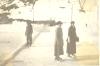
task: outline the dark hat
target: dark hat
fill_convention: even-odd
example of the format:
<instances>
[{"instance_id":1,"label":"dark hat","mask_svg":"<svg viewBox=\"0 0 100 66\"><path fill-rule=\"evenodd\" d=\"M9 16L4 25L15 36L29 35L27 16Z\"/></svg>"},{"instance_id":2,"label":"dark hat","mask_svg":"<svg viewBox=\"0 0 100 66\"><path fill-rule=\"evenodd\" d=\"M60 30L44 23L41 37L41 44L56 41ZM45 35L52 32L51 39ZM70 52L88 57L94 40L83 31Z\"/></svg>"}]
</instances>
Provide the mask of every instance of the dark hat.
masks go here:
<instances>
[{"instance_id":1,"label":"dark hat","mask_svg":"<svg viewBox=\"0 0 100 66\"><path fill-rule=\"evenodd\" d=\"M62 23L63 22L59 21L58 20L57 25L62 24Z\"/></svg>"},{"instance_id":2,"label":"dark hat","mask_svg":"<svg viewBox=\"0 0 100 66\"><path fill-rule=\"evenodd\" d=\"M71 24L75 24L75 22L73 21L71 21Z\"/></svg>"}]
</instances>

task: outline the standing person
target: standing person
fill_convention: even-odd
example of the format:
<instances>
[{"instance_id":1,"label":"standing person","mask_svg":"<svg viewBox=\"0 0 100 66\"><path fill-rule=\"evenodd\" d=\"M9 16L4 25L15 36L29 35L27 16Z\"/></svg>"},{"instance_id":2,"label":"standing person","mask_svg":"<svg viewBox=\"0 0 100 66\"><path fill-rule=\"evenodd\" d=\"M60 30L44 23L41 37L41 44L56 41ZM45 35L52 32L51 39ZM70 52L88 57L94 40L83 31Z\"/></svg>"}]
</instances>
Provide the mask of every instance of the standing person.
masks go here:
<instances>
[{"instance_id":1,"label":"standing person","mask_svg":"<svg viewBox=\"0 0 100 66\"><path fill-rule=\"evenodd\" d=\"M27 45L30 46L32 45L32 36L33 30L32 26L30 22L27 22L26 31L25 33L27 41Z\"/></svg>"},{"instance_id":2,"label":"standing person","mask_svg":"<svg viewBox=\"0 0 100 66\"><path fill-rule=\"evenodd\" d=\"M76 42L79 41L79 38L77 37L75 25L74 26L75 22L73 21L72 21L70 26L68 30L68 34L67 45L67 52L69 57L72 57L69 55L75 56L76 50Z\"/></svg>"},{"instance_id":3,"label":"standing person","mask_svg":"<svg viewBox=\"0 0 100 66\"><path fill-rule=\"evenodd\" d=\"M62 24L59 20L58 25L56 32L56 39L54 49L55 60L59 61L63 59L59 57L61 56L59 55L63 55L64 51L63 53L63 34L61 26Z\"/></svg>"}]
</instances>

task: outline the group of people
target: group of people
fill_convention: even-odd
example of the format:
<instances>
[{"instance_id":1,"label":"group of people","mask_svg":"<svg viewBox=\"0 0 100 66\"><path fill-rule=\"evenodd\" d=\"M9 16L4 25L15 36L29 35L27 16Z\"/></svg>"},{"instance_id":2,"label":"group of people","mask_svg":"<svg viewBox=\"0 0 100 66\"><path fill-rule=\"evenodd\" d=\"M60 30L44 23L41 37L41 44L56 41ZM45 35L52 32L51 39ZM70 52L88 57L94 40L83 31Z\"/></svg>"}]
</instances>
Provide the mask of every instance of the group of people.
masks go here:
<instances>
[{"instance_id":1,"label":"group of people","mask_svg":"<svg viewBox=\"0 0 100 66\"><path fill-rule=\"evenodd\" d=\"M79 39L76 33L76 29L74 24L76 23L73 21L71 21L71 24L68 30L68 38L66 40L67 44L67 48L66 53L67 51L68 57L70 57L75 56L76 50L76 42L80 41L79 40ZM56 39L54 52L55 58L55 60L59 61L63 59L59 56L64 54L63 47L63 34L61 26L63 24L60 22L58 22L58 26L56 32Z\"/></svg>"},{"instance_id":2,"label":"group of people","mask_svg":"<svg viewBox=\"0 0 100 66\"><path fill-rule=\"evenodd\" d=\"M76 23L73 21L71 21L71 24L68 30L68 38L66 40L67 44L67 48L66 52L68 53L68 57L75 56L76 50L76 42L80 41L79 40L79 39L76 33L76 29L74 24ZM64 54L63 46L64 42L63 44L63 32L61 26L62 26L62 22L59 21L57 24L58 26L56 32L56 38L54 48L54 52L55 60L59 61L63 59L59 56L62 55ZM25 33L27 41L27 46L29 46L29 48L32 44L32 35L33 31L32 26L30 22L27 22L26 31Z\"/></svg>"}]
</instances>

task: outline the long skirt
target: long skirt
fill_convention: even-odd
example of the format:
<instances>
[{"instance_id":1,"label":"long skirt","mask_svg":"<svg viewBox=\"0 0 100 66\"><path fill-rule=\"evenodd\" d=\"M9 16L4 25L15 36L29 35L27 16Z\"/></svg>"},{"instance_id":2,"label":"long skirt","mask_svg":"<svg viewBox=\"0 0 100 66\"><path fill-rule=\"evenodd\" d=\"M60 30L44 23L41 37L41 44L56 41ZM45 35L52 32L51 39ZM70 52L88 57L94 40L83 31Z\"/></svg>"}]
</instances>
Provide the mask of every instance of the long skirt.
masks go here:
<instances>
[{"instance_id":1,"label":"long skirt","mask_svg":"<svg viewBox=\"0 0 100 66\"><path fill-rule=\"evenodd\" d=\"M30 44L31 46L32 42L32 34L28 35L27 35L26 39L27 37L27 44Z\"/></svg>"},{"instance_id":2,"label":"long skirt","mask_svg":"<svg viewBox=\"0 0 100 66\"><path fill-rule=\"evenodd\" d=\"M71 43L67 42L67 53L70 54L75 54L76 52L76 43L74 42L69 42Z\"/></svg>"},{"instance_id":3,"label":"long skirt","mask_svg":"<svg viewBox=\"0 0 100 66\"><path fill-rule=\"evenodd\" d=\"M55 43L54 52L55 57L56 56L63 55L64 54L63 47L63 42L57 42Z\"/></svg>"}]
</instances>

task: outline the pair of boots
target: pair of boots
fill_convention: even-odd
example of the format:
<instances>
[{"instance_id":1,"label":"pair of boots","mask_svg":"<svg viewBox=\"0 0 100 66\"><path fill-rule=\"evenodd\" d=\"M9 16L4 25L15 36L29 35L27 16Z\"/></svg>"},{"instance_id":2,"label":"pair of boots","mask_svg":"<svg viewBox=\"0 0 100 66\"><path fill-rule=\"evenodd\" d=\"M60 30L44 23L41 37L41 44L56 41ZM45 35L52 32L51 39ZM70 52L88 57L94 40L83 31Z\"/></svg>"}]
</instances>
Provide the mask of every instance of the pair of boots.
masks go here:
<instances>
[{"instance_id":1,"label":"pair of boots","mask_svg":"<svg viewBox=\"0 0 100 66\"><path fill-rule=\"evenodd\" d=\"M58 56L57 57L56 55L55 60L60 61L64 60Z\"/></svg>"},{"instance_id":2,"label":"pair of boots","mask_svg":"<svg viewBox=\"0 0 100 66\"><path fill-rule=\"evenodd\" d=\"M76 55L74 54L68 54L68 57L73 57L71 56L76 57Z\"/></svg>"}]
</instances>

